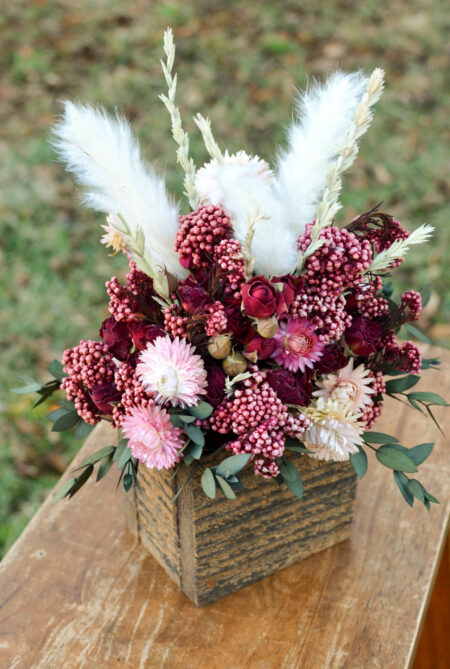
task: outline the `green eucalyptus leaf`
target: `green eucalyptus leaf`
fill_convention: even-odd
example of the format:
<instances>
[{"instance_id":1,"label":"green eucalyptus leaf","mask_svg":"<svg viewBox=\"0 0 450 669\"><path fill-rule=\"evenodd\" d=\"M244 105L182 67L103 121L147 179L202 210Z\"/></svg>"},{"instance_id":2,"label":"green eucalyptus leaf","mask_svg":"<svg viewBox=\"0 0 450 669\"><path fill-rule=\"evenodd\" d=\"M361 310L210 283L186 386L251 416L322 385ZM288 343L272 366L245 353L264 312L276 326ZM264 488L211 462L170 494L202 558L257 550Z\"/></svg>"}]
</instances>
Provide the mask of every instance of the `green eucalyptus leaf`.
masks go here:
<instances>
[{"instance_id":1,"label":"green eucalyptus leaf","mask_svg":"<svg viewBox=\"0 0 450 669\"><path fill-rule=\"evenodd\" d=\"M184 425L184 429L188 437L195 443L203 447L205 443L205 439L204 435L202 431L198 426L194 425Z\"/></svg>"},{"instance_id":2,"label":"green eucalyptus leaf","mask_svg":"<svg viewBox=\"0 0 450 669\"><path fill-rule=\"evenodd\" d=\"M62 380L66 375L63 370L63 366L61 362L55 359L50 363L49 370L50 374L58 381L62 381Z\"/></svg>"},{"instance_id":3,"label":"green eucalyptus leaf","mask_svg":"<svg viewBox=\"0 0 450 669\"><path fill-rule=\"evenodd\" d=\"M206 468L203 473L201 478L201 482L202 488L205 494L210 498L214 499L216 495L216 485L214 476L212 472L209 468Z\"/></svg>"},{"instance_id":4,"label":"green eucalyptus leaf","mask_svg":"<svg viewBox=\"0 0 450 669\"><path fill-rule=\"evenodd\" d=\"M280 459L278 463L279 470L282 477L285 482L294 482L299 476L297 468L293 463L285 460Z\"/></svg>"},{"instance_id":5,"label":"green eucalyptus leaf","mask_svg":"<svg viewBox=\"0 0 450 669\"><path fill-rule=\"evenodd\" d=\"M423 487L418 480L412 479L408 481L407 487L410 493L420 501L420 502L424 502L425 498L425 491Z\"/></svg>"},{"instance_id":6,"label":"green eucalyptus leaf","mask_svg":"<svg viewBox=\"0 0 450 669\"><path fill-rule=\"evenodd\" d=\"M408 452L410 457L411 457L416 465L420 465L428 458L432 451L434 443L424 443L411 448L410 448Z\"/></svg>"},{"instance_id":7,"label":"green eucalyptus leaf","mask_svg":"<svg viewBox=\"0 0 450 669\"><path fill-rule=\"evenodd\" d=\"M128 445L128 440L124 438L120 440L114 454L113 461L116 462L121 458L122 454L127 447Z\"/></svg>"},{"instance_id":8,"label":"green eucalyptus leaf","mask_svg":"<svg viewBox=\"0 0 450 669\"><path fill-rule=\"evenodd\" d=\"M107 457L103 459L98 468L96 480L97 482L104 478L104 477L109 471L112 465L113 461L113 456L114 452L110 452L112 453Z\"/></svg>"},{"instance_id":9,"label":"green eucalyptus leaf","mask_svg":"<svg viewBox=\"0 0 450 669\"><path fill-rule=\"evenodd\" d=\"M74 434L75 438L80 439L85 437L89 435L93 430L97 426L87 423L81 419L76 425Z\"/></svg>"},{"instance_id":10,"label":"green eucalyptus leaf","mask_svg":"<svg viewBox=\"0 0 450 669\"><path fill-rule=\"evenodd\" d=\"M221 488L223 493L227 499L231 499L232 500L236 499L236 496L233 490L226 480L219 475L217 477L216 475L216 480Z\"/></svg>"},{"instance_id":11,"label":"green eucalyptus leaf","mask_svg":"<svg viewBox=\"0 0 450 669\"><path fill-rule=\"evenodd\" d=\"M432 495L427 491L424 491L425 499L434 503L439 504L441 503Z\"/></svg>"},{"instance_id":12,"label":"green eucalyptus leaf","mask_svg":"<svg viewBox=\"0 0 450 669\"><path fill-rule=\"evenodd\" d=\"M424 342L425 343L430 344L432 343L431 339L417 328L409 323L405 323L403 327L408 333L420 341Z\"/></svg>"},{"instance_id":13,"label":"green eucalyptus leaf","mask_svg":"<svg viewBox=\"0 0 450 669\"><path fill-rule=\"evenodd\" d=\"M406 475L399 471L394 471L393 474L398 487L406 502L412 507L414 503L414 497L408 489L408 484L409 480Z\"/></svg>"},{"instance_id":14,"label":"green eucalyptus leaf","mask_svg":"<svg viewBox=\"0 0 450 669\"><path fill-rule=\"evenodd\" d=\"M48 419L53 423L57 421L60 417L64 416L68 413L69 413L67 409L63 408L58 408L58 409L51 411L47 416Z\"/></svg>"},{"instance_id":15,"label":"green eucalyptus leaf","mask_svg":"<svg viewBox=\"0 0 450 669\"><path fill-rule=\"evenodd\" d=\"M209 417L212 413L214 409L212 405L204 401L200 401L197 405L188 408L189 413L193 415L195 418L203 420Z\"/></svg>"},{"instance_id":16,"label":"green eucalyptus leaf","mask_svg":"<svg viewBox=\"0 0 450 669\"><path fill-rule=\"evenodd\" d=\"M219 475L227 479L232 476L240 472L245 466L249 460L252 454L239 454L228 457L224 460L216 467L215 472Z\"/></svg>"},{"instance_id":17,"label":"green eucalyptus leaf","mask_svg":"<svg viewBox=\"0 0 450 669\"><path fill-rule=\"evenodd\" d=\"M426 307L431 297L432 292L430 286L424 286L419 290L422 300L422 308Z\"/></svg>"},{"instance_id":18,"label":"green eucalyptus leaf","mask_svg":"<svg viewBox=\"0 0 450 669\"><path fill-rule=\"evenodd\" d=\"M420 379L420 377L415 375L410 375L399 378L392 379L386 382L386 393L389 394L402 393L416 385Z\"/></svg>"},{"instance_id":19,"label":"green eucalyptus leaf","mask_svg":"<svg viewBox=\"0 0 450 669\"><path fill-rule=\"evenodd\" d=\"M76 477L72 477L61 486L55 494L53 499L53 503L55 503L68 495L71 491L77 481Z\"/></svg>"},{"instance_id":20,"label":"green eucalyptus leaf","mask_svg":"<svg viewBox=\"0 0 450 669\"><path fill-rule=\"evenodd\" d=\"M106 457L115 452L116 448L115 446L107 446L101 449L100 449L92 454L88 457L80 464L78 468L84 467L90 464L94 464Z\"/></svg>"},{"instance_id":21,"label":"green eucalyptus leaf","mask_svg":"<svg viewBox=\"0 0 450 669\"><path fill-rule=\"evenodd\" d=\"M80 418L76 411L66 413L56 420L52 428L52 432L59 432L67 430L75 426L78 422Z\"/></svg>"},{"instance_id":22,"label":"green eucalyptus leaf","mask_svg":"<svg viewBox=\"0 0 450 669\"><path fill-rule=\"evenodd\" d=\"M304 490L303 487L303 482L299 474L298 477L293 481L285 480L285 483L287 487L298 499L302 499Z\"/></svg>"},{"instance_id":23,"label":"green eucalyptus leaf","mask_svg":"<svg viewBox=\"0 0 450 669\"><path fill-rule=\"evenodd\" d=\"M129 491L133 485L133 478L132 474L128 473L124 475L123 482L123 486L125 490L125 493Z\"/></svg>"},{"instance_id":24,"label":"green eucalyptus leaf","mask_svg":"<svg viewBox=\"0 0 450 669\"><path fill-rule=\"evenodd\" d=\"M350 455L350 461L359 479L363 478L367 470L368 464L368 459L366 454L363 448L358 444L358 452Z\"/></svg>"},{"instance_id":25,"label":"green eucalyptus leaf","mask_svg":"<svg viewBox=\"0 0 450 669\"><path fill-rule=\"evenodd\" d=\"M423 358L422 361L422 370L424 370L438 367L440 364L440 360L437 358Z\"/></svg>"},{"instance_id":26,"label":"green eucalyptus leaf","mask_svg":"<svg viewBox=\"0 0 450 669\"><path fill-rule=\"evenodd\" d=\"M186 460L186 456L190 456L193 459L199 460L201 456L203 451L203 447L198 444L194 443L190 443L186 448L184 451L185 457L184 455L184 460Z\"/></svg>"},{"instance_id":27,"label":"green eucalyptus leaf","mask_svg":"<svg viewBox=\"0 0 450 669\"><path fill-rule=\"evenodd\" d=\"M123 449L123 450L117 462L117 466L119 470L123 468L126 463L131 459L132 455L131 449L127 446Z\"/></svg>"},{"instance_id":28,"label":"green eucalyptus leaf","mask_svg":"<svg viewBox=\"0 0 450 669\"><path fill-rule=\"evenodd\" d=\"M185 423L184 423L179 414L171 414L170 417L170 421L174 427L180 428L184 428Z\"/></svg>"},{"instance_id":29,"label":"green eucalyptus leaf","mask_svg":"<svg viewBox=\"0 0 450 669\"><path fill-rule=\"evenodd\" d=\"M362 436L363 440L372 444L392 444L398 442L398 440L396 437L383 433L379 432L367 431Z\"/></svg>"},{"instance_id":30,"label":"green eucalyptus leaf","mask_svg":"<svg viewBox=\"0 0 450 669\"><path fill-rule=\"evenodd\" d=\"M436 405L441 405L446 407L450 406L441 396L436 393L432 392L420 391L420 392L416 391L409 394L408 397L421 402L429 402Z\"/></svg>"},{"instance_id":31,"label":"green eucalyptus leaf","mask_svg":"<svg viewBox=\"0 0 450 669\"><path fill-rule=\"evenodd\" d=\"M37 392L42 389L42 384L33 381L22 387L11 389L11 393L12 392L16 394L25 394Z\"/></svg>"},{"instance_id":32,"label":"green eucalyptus leaf","mask_svg":"<svg viewBox=\"0 0 450 669\"><path fill-rule=\"evenodd\" d=\"M185 423L189 424L195 422L195 420L197 420L195 416L190 415L178 414L178 416L184 424Z\"/></svg>"},{"instance_id":33,"label":"green eucalyptus leaf","mask_svg":"<svg viewBox=\"0 0 450 669\"><path fill-rule=\"evenodd\" d=\"M87 481L91 475L94 470L94 466L89 464L82 473L77 478L75 483L70 491L69 496L71 498L76 494Z\"/></svg>"},{"instance_id":34,"label":"green eucalyptus leaf","mask_svg":"<svg viewBox=\"0 0 450 669\"><path fill-rule=\"evenodd\" d=\"M392 445L384 445L377 449L376 456L379 462L385 466L394 470L398 470L402 472L412 473L417 472L417 468L412 459L409 455L401 450L399 450Z\"/></svg>"}]
</instances>

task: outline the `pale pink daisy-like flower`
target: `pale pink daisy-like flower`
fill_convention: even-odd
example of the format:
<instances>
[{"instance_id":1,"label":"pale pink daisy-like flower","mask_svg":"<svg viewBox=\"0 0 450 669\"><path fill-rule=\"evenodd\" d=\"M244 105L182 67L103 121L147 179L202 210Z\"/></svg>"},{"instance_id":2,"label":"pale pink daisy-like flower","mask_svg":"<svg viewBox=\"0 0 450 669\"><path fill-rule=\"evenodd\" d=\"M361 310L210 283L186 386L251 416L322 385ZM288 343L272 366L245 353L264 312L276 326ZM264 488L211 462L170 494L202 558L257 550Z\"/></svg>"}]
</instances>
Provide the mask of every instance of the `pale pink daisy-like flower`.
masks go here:
<instances>
[{"instance_id":1,"label":"pale pink daisy-like flower","mask_svg":"<svg viewBox=\"0 0 450 669\"><path fill-rule=\"evenodd\" d=\"M223 195L219 174L220 168L219 164L216 159L212 159L197 171L195 182L197 190L202 200L217 203L221 202ZM263 181L270 181L273 177L273 173L268 163L256 155L252 156L241 150L235 154L230 154L226 150L223 157L223 164L241 168L245 168L245 173L259 178Z\"/></svg>"},{"instance_id":2,"label":"pale pink daisy-like flower","mask_svg":"<svg viewBox=\"0 0 450 669\"><path fill-rule=\"evenodd\" d=\"M370 374L370 370L361 365L354 369L354 359L352 358L345 367L341 369L335 374L324 375L317 383L319 389L313 392L314 397L322 397L326 399L330 398L341 402L348 405L349 408L354 411L362 410L365 405L371 404L371 400L370 395L374 393L373 388L369 387L372 383L374 379Z\"/></svg>"},{"instance_id":3,"label":"pale pink daisy-like flower","mask_svg":"<svg viewBox=\"0 0 450 669\"><path fill-rule=\"evenodd\" d=\"M117 228L117 224L121 225L120 219L114 214L109 214L107 217L107 224L101 226L105 232L100 241L107 247L111 247L114 251L114 255L126 249L126 245L124 240Z\"/></svg>"},{"instance_id":4,"label":"pale pink daisy-like flower","mask_svg":"<svg viewBox=\"0 0 450 669\"><path fill-rule=\"evenodd\" d=\"M313 363L319 360L323 353L324 344L319 339L315 332L315 328L309 321L302 319L292 319L280 323L278 331L274 337L277 343L277 347L272 356L278 364L293 372L299 371L304 372L306 367L313 368Z\"/></svg>"},{"instance_id":5,"label":"pale pink daisy-like flower","mask_svg":"<svg viewBox=\"0 0 450 669\"><path fill-rule=\"evenodd\" d=\"M177 337L172 341L169 336L164 337L157 337L139 356L140 361L136 368L137 374L146 390L154 395L155 402L161 404L169 402L174 406L186 407L196 405L201 395L206 394L207 374L201 357L194 353L194 348L185 340Z\"/></svg>"},{"instance_id":6,"label":"pale pink daisy-like flower","mask_svg":"<svg viewBox=\"0 0 450 669\"><path fill-rule=\"evenodd\" d=\"M361 414L352 411L340 402L329 399L319 398L304 411L304 415L311 420L313 424L302 434L302 441L308 449L315 453L310 457L321 460L346 461L350 455L358 452L358 444L362 445L363 441L361 435L365 428L364 424L359 419Z\"/></svg>"},{"instance_id":7,"label":"pale pink daisy-like flower","mask_svg":"<svg viewBox=\"0 0 450 669\"><path fill-rule=\"evenodd\" d=\"M165 469L172 467L177 460L180 449L183 447L182 430L173 426L168 412L155 405L149 406L131 407L122 422L122 429L133 456L150 468Z\"/></svg>"}]
</instances>

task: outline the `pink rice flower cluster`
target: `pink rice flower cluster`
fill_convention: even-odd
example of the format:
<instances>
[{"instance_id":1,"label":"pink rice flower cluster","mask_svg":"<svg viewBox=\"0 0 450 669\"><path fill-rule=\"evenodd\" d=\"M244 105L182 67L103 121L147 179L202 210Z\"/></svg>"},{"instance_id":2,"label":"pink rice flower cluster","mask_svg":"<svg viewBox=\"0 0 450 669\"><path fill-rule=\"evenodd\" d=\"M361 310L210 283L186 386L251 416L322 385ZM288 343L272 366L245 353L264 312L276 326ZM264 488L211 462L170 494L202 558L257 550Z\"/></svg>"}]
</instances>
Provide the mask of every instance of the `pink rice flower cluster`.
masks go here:
<instances>
[{"instance_id":1,"label":"pink rice flower cluster","mask_svg":"<svg viewBox=\"0 0 450 669\"><path fill-rule=\"evenodd\" d=\"M89 424L96 424L100 419L100 413L91 399L88 391L96 387L113 381L115 367L113 361L113 357L106 344L93 341L86 341L82 340L79 345L64 352L62 359L64 371L68 376L62 380L61 387L66 392L68 400L74 402L75 408L82 419Z\"/></svg>"},{"instance_id":2,"label":"pink rice flower cluster","mask_svg":"<svg viewBox=\"0 0 450 669\"><path fill-rule=\"evenodd\" d=\"M245 280L245 259L242 252L242 248L239 242L234 239L224 239L214 248L214 258L226 281L225 294L239 299L241 287Z\"/></svg>"},{"instance_id":3,"label":"pink rice flower cluster","mask_svg":"<svg viewBox=\"0 0 450 669\"><path fill-rule=\"evenodd\" d=\"M113 277L105 283L110 300L108 310L115 319L117 321L127 321L132 320L134 315L139 310L139 303L127 287L121 285L117 277Z\"/></svg>"},{"instance_id":4,"label":"pink rice flower cluster","mask_svg":"<svg viewBox=\"0 0 450 669\"><path fill-rule=\"evenodd\" d=\"M146 407L140 406L131 408L121 424L124 435L127 439L133 456L150 468L165 469L172 467L180 457L179 452L183 445L182 430L173 426L168 412L155 405Z\"/></svg>"},{"instance_id":5,"label":"pink rice flower cluster","mask_svg":"<svg viewBox=\"0 0 450 669\"><path fill-rule=\"evenodd\" d=\"M229 442L225 447L234 454L247 453L257 456L254 462L255 473L268 477L276 476L279 471L275 461L284 453L284 443L287 435L299 437L310 423L302 416L295 418L289 415L287 408L281 401L265 379L265 373L257 372L250 378L245 380L240 384L240 388L236 389L232 398L224 400L210 417L211 428L220 433L226 434L230 431L237 435L237 439Z\"/></svg>"},{"instance_id":6,"label":"pink rice flower cluster","mask_svg":"<svg viewBox=\"0 0 450 669\"><path fill-rule=\"evenodd\" d=\"M346 312L346 299L342 296L336 297L332 295L328 295L325 291L319 293L311 292L306 285L302 291L298 293L289 309L290 316L307 320L315 326L317 335L320 341L326 344L332 341L337 341L341 338L345 331L351 324L352 319L350 314Z\"/></svg>"},{"instance_id":7,"label":"pink rice flower cluster","mask_svg":"<svg viewBox=\"0 0 450 669\"><path fill-rule=\"evenodd\" d=\"M310 290L314 290L322 294L339 296L346 288L350 288L359 284L364 271L368 269L372 262L372 252L370 242L366 239L360 239L354 234L345 229L341 229L334 227L327 227L320 234L320 238L325 240L324 244L306 260L305 265L304 277ZM312 224L307 224L304 232L297 240L299 250L305 252L310 244Z\"/></svg>"},{"instance_id":8,"label":"pink rice flower cluster","mask_svg":"<svg viewBox=\"0 0 450 669\"><path fill-rule=\"evenodd\" d=\"M404 292L401 298L401 302L400 307L404 314L407 321L418 320L420 316L422 309L422 298L419 292L411 290Z\"/></svg>"},{"instance_id":9,"label":"pink rice flower cluster","mask_svg":"<svg viewBox=\"0 0 450 669\"><path fill-rule=\"evenodd\" d=\"M383 282L381 277L377 276L368 283L363 283L354 290L353 294L356 305L356 309L359 314L368 318L377 318L385 316L389 314L389 308L387 300L382 296L379 293L383 286Z\"/></svg>"},{"instance_id":10,"label":"pink rice flower cluster","mask_svg":"<svg viewBox=\"0 0 450 669\"><path fill-rule=\"evenodd\" d=\"M271 357L280 365L293 372L300 370L303 374L306 367L313 368L315 362L319 360L322 355L324 345L316 334L314 326L309 321L302 319L290 319L279 324L278 330L274 337L277 346Z\"/></svg>"},{"instance_id":11,"label":"pink rice flower cluster","mask_svg":"<svg viewBox=\"0 0 450 669\"><path fill-rule=\"evenodd\" d=\"M188 334L189 316L187 316L184 310L180 305L173 304L164 310L164 329L173 337L177 337L187 338Z\"/></svg>"},{"instance_id":12,"label":"pink rice flower cluster","mask_svg":"<svg viewBox=\"0 0 450 669\"><path fill-rule=\"evenodd\" d=\"M347 226L350 231L362 236L372 244L376 254L391 247L394 241L399 241L407 239L410 233L397 221L390 215L379 212L371 212L362 215L354 219L351 224ZM390 264L390 269L395 268L403 262L403 258L399 258Z\"/></svg>"},{"instance_id":13,"label":"pink rice flower cluster","mask_svg":"<svg viewBox=\"0 0 450 669\"><path fill-rule=\"evenodd\" d=\"M128 287L132 294L138 297L148 294L153 294L153 280L146 274L138 269L134 261L130 258L130 270L126 278Z\"/></svg>"},{"instance_id":14,"label":"pink rice flower cluster","mask_svg":"<svg viewBox=\"0 0 450 669\"><path fill-rule=\"evenodd\" d=\"M385 359L397 370L407 373L420 373L422 365L422 353L412 341L403 342L400 346L393 331L389 331L383 334L382 343L385 353Z\"/></svg>"},{"instance_id":15,"label":"pink rice flower cluster","mask_svg":"<svg viewBox=\"0 0 450 669\"><path fill-rule=\"evenodd\" d=\"M180 224L176 237L175 250L179 253L180 263L188 269L196 269L210 267L215 248L221 241L230 237L232 228L230 218L220 206L205 205L185 216L180 217Z\"/></svg>"},{"instance_id":16,"label":"pink rice flower cluster","mask_svg":"<svg viewBox=\"0 0 450 669\"><path fill-rule=\"evenodd\" d=\"M225 308L221 302L216 301L214 304L207 307L206 311L209 312L206 318L205 330L208 337L214 337L227 331L227 317L225 313Z\"/></svg>"},{"instance_id":17,"label":"pink rice flower cluster","mask_svg":"<svg viewBox=\"0 0 450 669\"><path fill-rule=\"evenodd\" d=\"M113 412L112 414L114 423L117 427L121 425L126 414L135 406L146 407L151 406L155 403L152 394L147 393L144 387L138 377L136 369L133 365L124 362L115 372L114 381L118 391L121 392L121 396L120 403L113 407Z\"/></svg>"},{"instance_id":18,"label":"pink rice flower cluster","mask_svg":"<svg viewBox=\"0 0 450 669\"><path fill-rule=\"evenodd\" d=\"M375 423L381 415L383 407L383 402L379 401L375 401L377 402L372 402L368 405L364 407L360 419L365 425L366 429L370 429Z\"/></svg>"}]
</instances>

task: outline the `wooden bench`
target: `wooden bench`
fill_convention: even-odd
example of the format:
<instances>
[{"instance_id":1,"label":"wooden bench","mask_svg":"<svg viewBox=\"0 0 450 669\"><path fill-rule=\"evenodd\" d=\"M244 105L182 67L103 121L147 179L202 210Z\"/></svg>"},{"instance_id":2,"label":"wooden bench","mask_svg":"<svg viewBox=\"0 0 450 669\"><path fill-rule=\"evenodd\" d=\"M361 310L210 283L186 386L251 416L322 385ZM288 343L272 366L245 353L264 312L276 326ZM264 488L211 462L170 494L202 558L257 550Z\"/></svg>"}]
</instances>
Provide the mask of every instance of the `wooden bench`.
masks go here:
<instances>
[{"instance_id":1,"label":"wooden bench","mask_svg":"<svg viewBox=\"0 0 450 669\"><path fill-rule=\"evenodd\" d=\"M0 565L0 668L5 669L57 669L126 667L140 669L149 667L247 669L363 669L444 668L449 657L448 553L442 565L420 643L419 639L447 537L449 486L448 444L428 419L392 400L376 428L398 436L408 446L435 439L436 447L429 460L422 465L421 481L442 502L428 513L422 505L408 507L395 486L391 473L371 459L366 477L359 485L352 538L202 609L196 609L159 566L124 527L121 493L115 494L116 476L110 475L98 485L90 480L74 500L53 505L49 497ZM447 371L426 371L421 387L450 397L449 352L428 349L426 353L440 356ZM72 464L111 441L111 431L101 426L93 432ZM436 412L443 426L450 416L440 409Z\"/></svg>"}]
</instances>

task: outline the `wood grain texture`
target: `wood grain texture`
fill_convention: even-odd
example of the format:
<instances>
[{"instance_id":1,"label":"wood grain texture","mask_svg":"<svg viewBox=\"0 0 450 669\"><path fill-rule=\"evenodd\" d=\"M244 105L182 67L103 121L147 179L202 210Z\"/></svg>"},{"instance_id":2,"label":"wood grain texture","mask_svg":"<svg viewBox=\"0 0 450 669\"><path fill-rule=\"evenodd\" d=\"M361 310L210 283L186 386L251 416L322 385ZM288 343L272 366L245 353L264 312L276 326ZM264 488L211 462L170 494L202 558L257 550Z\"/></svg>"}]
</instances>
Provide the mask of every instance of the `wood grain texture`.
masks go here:
<instances>
[{"instance_id":1,"label":"wood grain texture","mask_svg":"<svg viewBox=\"0 0 450 669\"><path fill-rule=\"evenodd\" d=\"M239 475L246 489L239 493L236 500L228 500L218 491L215 500L208 499L202 491L200 470L186 482L187 470L182 468L174 482L171 471L157 472L140 467L138 474L142 490L136 494L139 535L141 542L147 547L196 605L204 606L265 576L322 550L350 536L356 490L356 476L350 463L327 463L315 461L306 456L292 453L288 457L300 470L304 485L304 497L300 501L288 490L253 474L253 467L248 467ZM217 465L225 457L222 453L206 462L208 466ZM171 502L176 490L182 490L175 501Z\"/></svg>"},{"instance_id":2,"label":"wood grain texture","mask_svg":"<svg viewBox=\"0 0 450 669\"><path fill-rule=\"evenodd\" d=\"M146 668L273 669L402 669L411 665L444 546L449 514L450 471L448 442L424 417L396 402L388 403L377 429L397 435L406 446L435 439L437 445L430 459L420 467L423 484L442 501L430 514L420 505L410 509L393 486L392 474L370 458L368 475L359 483L351 539L286 568L204 608L197 609L124 525L121 496L114 494L116 479L111 475L98 484L90 480L73 501L52 505L48 499L0 565L0 667L11 669ZM431 370L418 387L450 396L450 374ZM111 439L109 432L94 432L78 456L76 462ZM435 411L444 428L449 426L449 414L443 408ZM440 356L448 366L450 354L430 348L427 353Z\"/></svg>"}]
</instances>

